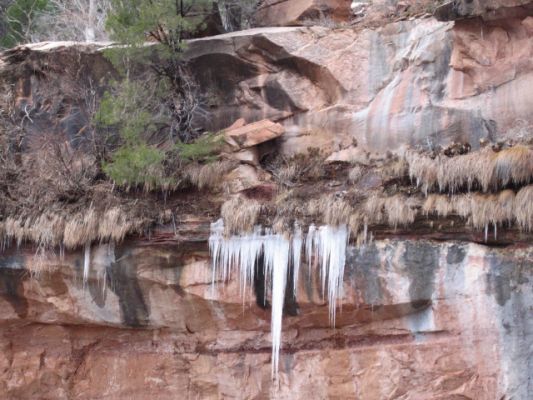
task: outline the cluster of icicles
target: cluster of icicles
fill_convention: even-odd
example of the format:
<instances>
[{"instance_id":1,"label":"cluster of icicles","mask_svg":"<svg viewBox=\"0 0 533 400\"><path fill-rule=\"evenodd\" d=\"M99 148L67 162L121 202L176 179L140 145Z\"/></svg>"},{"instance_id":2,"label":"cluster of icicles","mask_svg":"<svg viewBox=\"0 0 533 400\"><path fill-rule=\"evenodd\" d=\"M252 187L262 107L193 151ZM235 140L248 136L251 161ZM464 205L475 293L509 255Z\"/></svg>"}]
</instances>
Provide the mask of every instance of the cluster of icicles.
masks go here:
<instances>
[{"instance_id":1,"label":"cluster of icicles","mask_svg":"<svg viewBox=\"0 0 533 400\"><path fill-rule=\"evenodd\" d=\"M296 292L304 242L304 237L300 228L296 226L290 239L283 235L274 233L269 229L255 228L252 234L236 236L224 236L223 220L211 224L211 234L209 240L209 246L212 259L212 275L213 289L218 281L227 282L234 273L238 273L241 293L244 299L247 286L252 286L257 265L262 256L265 280L265 288L271 288L272 313L271 318L272 352L272 376L277 378L281 340L282 318L288 271L292 267L293 285L292 291ZM317 227L311 225L305 238L305 248L306 260L310 269L316 269L320 274L323 294L327 286L330 321L335 326L336 306L337 300L342 294L342 287L346 257L346 249L349 237L348 228L344 224L338 227L326 226Z\"/></svg>"}]
</instances>

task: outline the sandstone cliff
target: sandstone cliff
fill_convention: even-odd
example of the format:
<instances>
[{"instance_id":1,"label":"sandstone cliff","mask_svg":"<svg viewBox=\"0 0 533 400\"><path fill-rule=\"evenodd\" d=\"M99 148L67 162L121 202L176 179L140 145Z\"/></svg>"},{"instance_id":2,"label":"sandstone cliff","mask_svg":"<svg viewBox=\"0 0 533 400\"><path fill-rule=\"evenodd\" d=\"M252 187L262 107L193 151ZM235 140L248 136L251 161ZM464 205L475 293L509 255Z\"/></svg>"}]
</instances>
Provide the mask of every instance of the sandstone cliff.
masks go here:
<instances>
[{"instance_id":1,"label":"sandstone cliff","mask_svg":"<svg viewBox=\"0 0 533 400\"><path fill-rule=\"evenodd\" d=\"M20 165L38 173L49 162L39 151L53 138L68 147L70 180L95 182L79 200L48 174L37 198L24 198L27 191L12 183L2 187L0 277L0 396L7 399L283 398L288 399L527 399L533 392L533 248L531 243L533 224L533 148L533 11L531 1L376 1L350 8L350 1L265 1L256 16L264 27L193 40L186 55L208 99L208 116L196 123L210 130L228 129L226 163L219 182L191 185L166 195L118 191L92 170L91 147L94 143L91 109L116 73L101 53L110 44L44 43L18 47L1 55L2 129L19 132ZM336 327L332 330L321 280L304 263L296 289L285 296L279 379L271 381L271 299L263 277L256 277L243 299L238 276L212 290L212 267L208 248L209 224L221 216L236 234L257 223L287 232L295 224L348 224L351 231ZM66 244L68 227L78 232L79 239ZM49 194L59 187L60 197Z\"/></svg>"}]
</instances>

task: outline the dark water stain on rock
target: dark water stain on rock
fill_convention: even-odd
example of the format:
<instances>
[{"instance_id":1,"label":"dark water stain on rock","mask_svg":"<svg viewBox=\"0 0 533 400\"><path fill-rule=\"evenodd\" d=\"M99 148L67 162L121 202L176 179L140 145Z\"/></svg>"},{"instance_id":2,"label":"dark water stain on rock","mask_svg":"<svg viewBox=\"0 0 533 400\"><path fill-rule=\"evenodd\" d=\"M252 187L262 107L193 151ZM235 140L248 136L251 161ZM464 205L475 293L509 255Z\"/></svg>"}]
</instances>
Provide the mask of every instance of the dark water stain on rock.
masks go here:
<instances>
[{"instance_id":1,"label":"dark water stain on rock","mask_svg":"<svg viewBox=\"0 0 533 400\"><path fill-rule=\"evenodd\" d=\"M350 280L356 284L358 289L364 293L364 301L368 304L380 304L383 293L383 289L379 276L379 270L381 266L379 252L375 245L371 244L360 248L351 248L348 254L345 274Z\"/></svg>"},{"instance_id":2,"label":"dark water stain on rock","mask_svg":"<svg viewBox=\"0 0 533 400\"><path fill-rule=\"evenodd\" d=\"M299 314L299 306L297 302L296 293L294 289L294 270L292 256L290 259L289 266L286 277L287 281L285 293L283 315L296 316Z\"/></svg>"},{"instance_id":3,"label":"dark water stain on rock","mask_svg":"<svg viewBox=\"0 0 533 400\"><path fill-rule=\"evenodd\" d=\"M106 302L107 294L106 286L103 281L93 280L88 281L88 289L90 294L93 301L98 307L103 308Z\"/></svg>"},{"instance_id":4,"label":"dark water stain on rock","mask_svg":"<svg viewBox=\"0 0 533 400\"><path fill-rule=\"evenodd\" d=\"M266 297L264 259L265 258L261 255L258 259L256 264L254 278L254 290L256 299L256 303L260 308L265 309L270 308L270 305Z\"/></svg>"},{"instance_id":5,"label":"dark water stain on rock","mask_svg":"<svg viewBox=\"0 0 533 400\"><path fill-rule=\"evenodd\" d=\"M505 364L513 366L513 372L509 375L515 386L513 398L521 399L530 398L533 391L533 380L531 380L531 373L533 365L533 350L531 346L533 342L533 318L531 318L533 307L533 264L528 256L522 257L507 253L507 251L494 251L487 255L489 270L486 275L486 291L501 308L496 308L501 326L500 336L502 345L501 355Z\"/></svg>"},{"instance_id":6,"label":"dark water stain on rock","mask_svg":"<svg viewBox=\"0 0 533 400\"><path fill-rule=\"evenodd\" d=\"M465 258L466 256L466 251L463 245L455 244L454 244L448 249L447 256L447 263L450 264L458 264L462 262Z\"/></svg>"},{"instance_id":7,"label":"dark water stain on rock","mask_svg":"<svg viewBox=\"0 0 533 400\"><path fill-rule=\"evenodd\" d=\"M107 269L108 287L118 296L123 322L124 324L131 327L142 327L148 325L150 313L148 305L145 300L137 275L137 267L134 256L128 250L116 249L116 256L117 262L111 264Z\"/></svg>"},{"instance_id":8,"label":"dark water stain on rock","mask_svg":"<svg viewBox=\"0 0 533 400\"><path fill-rule=\"evenodd\" d=\"M486 275L487 292L493 295L497 303L503 307L510 300L513 291L517 290L519 286L530 283L529 279L526 275L531 272L533 265L529 260L507 259L494 255L488 257L491 272Z\"/></svg>"},{"instance_id":9,"label":"dark water stain on rock","mask_svg":"<svg viewBox=\"0 0 533 400\"><path fill-rule=\"evenodd\" d=\"M406 272L410 278L409 294L412 302L419 300L426 300L431 299L434 290L435 274L439 265L439 248L427 242L421 241L412 242L408 241L405 244L405 250L403 256L403 260L406 267Z\"/></svg>"},{"instance_id":10,"label":"dark water stain on rock","mask_svg":"<svg viewBox=\"0 0 533 400\"><path fill-rule=\"evenodd\" d=\"M28 302L23 293L23 282L27 279L28 275L27 271L23 269L17 269L6 267L0 264L0 296L10 303L19 318L26 318L28 311Z\"/></svg>"}]
</instances>

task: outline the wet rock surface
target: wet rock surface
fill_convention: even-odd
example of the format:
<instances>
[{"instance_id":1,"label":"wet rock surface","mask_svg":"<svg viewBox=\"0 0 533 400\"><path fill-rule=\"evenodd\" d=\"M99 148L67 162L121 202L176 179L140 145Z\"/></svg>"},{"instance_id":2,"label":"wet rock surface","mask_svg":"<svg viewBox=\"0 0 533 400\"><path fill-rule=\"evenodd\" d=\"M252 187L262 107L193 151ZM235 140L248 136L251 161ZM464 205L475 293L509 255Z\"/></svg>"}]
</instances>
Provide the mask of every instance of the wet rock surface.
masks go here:
<instances>
[{"instance_id":1,"label":"wet rock surface","mask_svg":"<svg viewBox=\"0 0 533 400\"><path fill-rule=\"evenodd\" d=\"M90 281L84 288L76 263L83 255L74 253L48 261L49 272L32 278L25 267L36 260L28 249L13 250L12 264L3 257L0 306L1 392L4 398L98 398L228 398L348 398L383 399L454 398L491 399L505 397L527 398L532 389L529 377L531 373L533 251L530 247L497 249L460 242L441 243L421 240L386 240L361 248L349 248L342 307L338 312L336 330L329 327L328 308L315 275L309 274L304 264L296 297L298 315L285 314L279 384L272 385L270 374L270 309L256 305L256 293L249 293L243 306L237 279L219 287L216 294L212 292L209 262L204 246L185 244L178 246L125 243L121 248L93 247Z\"/></svg>"},{"instance_id":2,"label":"wet rock surface","mask_svg":"<svg viewBox=\"0 0 533 400\"><path fill-rule=\"evenodd\" d=\"M297 291L286 294L279 381L271 381L270 296L259 271L243 302L237 277L213 291L207 242L208 230L222 200L212 206L209 192L190 192L178 203L182 214L174 226L158 227L146 237L129 236L123 244L92 244L89 280L83 283L84 251L42 253L27 242L5 248L0 254L0 399L195 399L199 398L294 399L526 399L533 391L533 295L533 249L530 235L510 226L490 236L453 215L440 219L419 214L408 227L370 226L376 241L361 247L350 247L336 329L332 329L320 279L303 264ZM328 156L329 169L355 162L363 169L377 159L406 145L428 147L469 142L475 151L481 138L489 142L521 138L533 127L533 18L530 1L513 0L432 2L379 0L360 8L355 18L349 15L350 1L265 1L263 25L292 25L261 28L190 41L187 57L210 101L206 128L214 132L231 126L237 133L231 157L241 163L227 175L229 193L264 202L275 198L280 187L262 168L265 156L275 152L290 155L318 147ZM13 111L27 132L20 145L31 152L52 136L83 152L92 131L86 97L99 98L114 73L101 52L108 44L46 43L19 47L0 56L0 77L6 94L12 95ZM370 171L359 177L357 189L369 191L382 187L384 177ZM308 185L316 191L339 184L332 173L330 182Z\"/></svg>"}]
</instances>

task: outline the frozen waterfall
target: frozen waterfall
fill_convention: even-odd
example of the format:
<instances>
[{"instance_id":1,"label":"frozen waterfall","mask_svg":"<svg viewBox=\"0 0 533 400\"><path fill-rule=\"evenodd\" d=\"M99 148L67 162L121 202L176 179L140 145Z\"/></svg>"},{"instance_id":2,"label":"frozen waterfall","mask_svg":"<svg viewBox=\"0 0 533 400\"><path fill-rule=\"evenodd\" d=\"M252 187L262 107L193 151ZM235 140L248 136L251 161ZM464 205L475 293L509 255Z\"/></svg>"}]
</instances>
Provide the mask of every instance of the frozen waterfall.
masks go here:
<instances>
[{"instance_id":1,"label":"frozen waterfall","mask_svg":"<svg viewBox=\"0 0 533 400\"><path fill-rule=\"evenodd\" d=\"M255 228L252 233L245 235L225 236L223 221L219 220L211 225L211 234L209 240L209 247L212 260L212 285L214 290L218 281L226 282L236 273L239 279L240 293L244 300L247 286L253 287L256 268L262 257L265 275L265 292L270 283L272 309L271 324L272 346L272 374L275 378L278 373L283 311L289 268L292 268L293 286L288 289L296 293L298 282L304 238L300 227L296 226L291 238L273 232L269 229ZM317 227L310 225L305 240L305 255L311 273L315 271L320 274L323 294L327 290L331 325L335 325L337 299L342 297L342 288L346 255L346 249L349 237L348 229L344 224L338 227L326 226Z\"/></svg>"}]
</instances>

